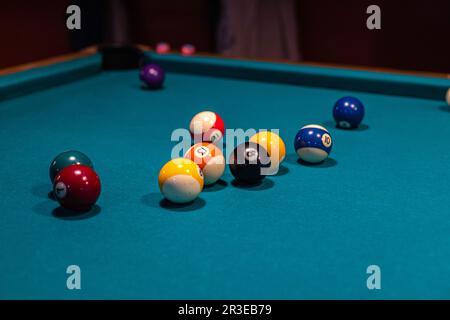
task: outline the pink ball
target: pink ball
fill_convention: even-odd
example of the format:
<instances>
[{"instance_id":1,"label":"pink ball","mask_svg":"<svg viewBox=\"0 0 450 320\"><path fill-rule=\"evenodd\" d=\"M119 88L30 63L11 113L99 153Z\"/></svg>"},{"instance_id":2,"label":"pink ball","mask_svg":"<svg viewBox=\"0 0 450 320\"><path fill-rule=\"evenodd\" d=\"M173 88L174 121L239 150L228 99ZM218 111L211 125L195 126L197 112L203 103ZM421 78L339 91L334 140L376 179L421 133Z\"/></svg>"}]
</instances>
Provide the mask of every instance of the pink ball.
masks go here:
<instances>
[{"instance_id":1,"label":"pink ball","mask_svg":"<svg viewBox=\"0 0 450 320\"><path fill-rule=\"evenodd\" d=\"M165 42L161 42L156 45L156 52L159 54L165 54L169 53L171 49L169 44Z\"/></svg>"},{"instance_id":2,"label":"pink ball","mask_svg":"<svg viewBox=\"0 0 450 320\"><path fill-rule=\"evenodd\" d=\"M181 54L185 56L187 56L194 55L196 51L195 46L194 46L190 44L184 44L181 48Z\"/></svg>"}]
</instances>

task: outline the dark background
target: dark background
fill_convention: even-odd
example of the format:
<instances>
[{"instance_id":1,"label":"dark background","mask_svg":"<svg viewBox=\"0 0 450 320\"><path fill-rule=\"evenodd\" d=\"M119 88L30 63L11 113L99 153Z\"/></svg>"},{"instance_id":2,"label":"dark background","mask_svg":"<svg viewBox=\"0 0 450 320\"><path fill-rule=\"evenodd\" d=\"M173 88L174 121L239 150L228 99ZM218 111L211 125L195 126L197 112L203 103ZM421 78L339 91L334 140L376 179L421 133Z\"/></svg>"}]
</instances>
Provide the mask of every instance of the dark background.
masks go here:
<instances>
[{"instance_id":1,"label":"dark background","mask_svg":"<svg viewBox=\"0 0 450 320\"><path fill-rule=\"evenodd\" d=\"M309 61L450 73L450 0L375 1L355 0L297 0L297 12L299 20L299 39L292 39L299 42L304 60ZM105 3L101 1L78 1L60 0L46 1L31 0L27 1L3 1L0 5L0 68L25 63L76 50L84 46L101 42L105 37ZM159 41L167 41L176 49L184 43L193 43L200 52L216 52L215 30L220 12L220 0L170 0L156 1L132 0L126 2L130 22L128 30L131 41L152 46ZM82 31L68 31L65 25L66 9L69 4L80 4L82 11ZM380 5L382 13L382 30L371 31L366 28L366 8L372 4Z\"/></svg>"}]
</instances>

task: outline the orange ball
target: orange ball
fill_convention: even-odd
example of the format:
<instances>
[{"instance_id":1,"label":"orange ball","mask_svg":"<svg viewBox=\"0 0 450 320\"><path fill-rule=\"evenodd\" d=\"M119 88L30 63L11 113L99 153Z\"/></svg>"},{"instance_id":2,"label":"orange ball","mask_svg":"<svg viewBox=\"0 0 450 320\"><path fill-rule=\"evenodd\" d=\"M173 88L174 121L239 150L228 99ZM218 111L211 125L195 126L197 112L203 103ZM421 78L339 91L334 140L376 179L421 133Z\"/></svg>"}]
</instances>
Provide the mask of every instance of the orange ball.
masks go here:
<instances>
[{"instance_id":1,"label":"orange ball","mask_svg":"<svg viewBox=\"0 0 450 320\"><path fill-rule=\"evenodd\" d=\"M204 181L205 185L210 185L216 182L220 179L224 172L225 168L225 159L222 152L218 147L211 143L206 142L202 142L194 145L187 151L184 157L193 161L199 166L203 173Z\"/></svg>"}]
</instances>

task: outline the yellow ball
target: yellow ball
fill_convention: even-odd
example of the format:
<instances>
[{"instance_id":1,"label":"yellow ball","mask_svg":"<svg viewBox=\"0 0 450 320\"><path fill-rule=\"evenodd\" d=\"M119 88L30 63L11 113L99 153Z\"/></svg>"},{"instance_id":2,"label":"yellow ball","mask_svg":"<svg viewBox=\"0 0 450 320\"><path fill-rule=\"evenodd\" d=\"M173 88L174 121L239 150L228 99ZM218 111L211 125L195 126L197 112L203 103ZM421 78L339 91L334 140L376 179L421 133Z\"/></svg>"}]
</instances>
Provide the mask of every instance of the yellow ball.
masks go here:
<instances>
[{"instance_id":1,"label":"yellow ball","mask_svg":"<svg viewBox=\"0 0 450 320\"><path fill-rule=\"evenodd\" d=\"M203 189L204 183L203 175L200 169L194 161L183 158L177 158L172 160L171 160L164 165L160 171L158 179L159 187L162 194L169 200L176 203L186 203L195 200Z\"/></svg>"},{"instance_id":2,"label":"yellow ball","mask_svg":"<svg viewBox=\"0 0 450 320\"><path fill-rule=\"evenodd\" d=\"M280 163L284 160L286 153L286 149L285 144L281 138L276 134L272 132L266 131L261 131L252 136L250 139L251 142L257 143L266 149L272 161Z\"/></svg>"}]
</instances>

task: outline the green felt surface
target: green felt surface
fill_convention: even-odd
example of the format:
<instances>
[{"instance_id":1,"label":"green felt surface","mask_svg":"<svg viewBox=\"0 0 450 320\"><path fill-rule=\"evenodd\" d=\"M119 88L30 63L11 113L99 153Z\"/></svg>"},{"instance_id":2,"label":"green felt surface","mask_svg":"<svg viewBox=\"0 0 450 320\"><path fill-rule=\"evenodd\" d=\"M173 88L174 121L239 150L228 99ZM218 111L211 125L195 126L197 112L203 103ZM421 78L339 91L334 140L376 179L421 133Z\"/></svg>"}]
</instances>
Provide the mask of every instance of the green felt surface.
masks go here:
<instances>
[{"instance_id":1,"label":"green felt surface","mask_svg":"<svg viewBox=\"0 0 450 320\"><path fill-rule=\"evenodd\" d=\"M164 89L156 91L142 90L136 71L98 73L77 81L0 102L0 294L0 298L54 298L69 299L108 298L156 299L239 298L253 299L344 298L450 298L450 221L449 217L450 193L450 111L443 101L273 83L168 72ZM280 175L269 178L258 188L243 189L235 186L227 169L221 185L205 190L194 204L180 208L162 206L157 181L159 169L169 158L174 142L169 141L173 129L187 126L193 113L209 108L221 114L228 128L255 128L278 129L286 143L288 154ZM61 216L57 203L46 197L51 188L47 168L55 155L65 149L78 149L90 156L102 181L102 193L96 209L90 214L78 217ZM335 141L330 160L319 166L305 166L297 163L292 140L300 126L317 122L328 127ZM353 93L366 104L366 116L362 128L356 131L338 130L332 124L331 109L336 98ZM373 264L380 265L382 272L382 290L370 292L366 286L366 267ZM66 266L78 264L82 271L82 291L66 290Z\"/></svg>"}]
</instances>

